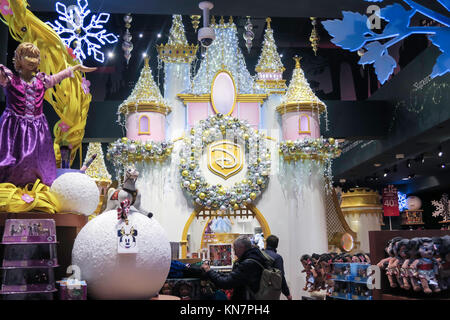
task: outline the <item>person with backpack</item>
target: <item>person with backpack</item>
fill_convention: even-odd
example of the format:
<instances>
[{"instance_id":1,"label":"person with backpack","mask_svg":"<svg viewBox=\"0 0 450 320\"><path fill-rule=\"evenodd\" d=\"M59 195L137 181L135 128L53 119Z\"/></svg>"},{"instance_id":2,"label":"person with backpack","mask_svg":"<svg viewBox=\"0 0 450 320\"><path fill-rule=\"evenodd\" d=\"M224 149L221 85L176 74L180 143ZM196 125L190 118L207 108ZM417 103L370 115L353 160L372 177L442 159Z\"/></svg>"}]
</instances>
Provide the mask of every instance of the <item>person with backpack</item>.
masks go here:
<instances>
[{"instance_id":1,"label":"person with backpack","mask_svg":"<svg viewBox=\"0 0 450 320\"><path fill-rule=\"evenodd\" d=\"M217 272L211 269L208 263L203 263L202 268L208 277L218 288L225 289L233 289L231 300L268 300L279 299L281 292L282 275L280 270L272 268L273 263L273 259L257 247L253 246L250 240L247 236L240 236L233 243L234 252L238 259L233 265L231 273L223 273Z\"/></svg>"},{"instance_id":2,"label":"person with backpack","mask_svg":"<svg viewBox=\"0 0 450 320\"><path fill-rule=\"evenodd\" d=\"M279 241L278 237L274 235L269 235L271 236L268 236L265 242L265 253L266 253L274 260L273 267L280 270L282 274L282 291L283 295L285 295L288 300L292 300L292 295L291 297L290 291L285 278L284 270L284 266L283 259L281 255L277 253L277 249Z\"/></svg>"}]
</instances>

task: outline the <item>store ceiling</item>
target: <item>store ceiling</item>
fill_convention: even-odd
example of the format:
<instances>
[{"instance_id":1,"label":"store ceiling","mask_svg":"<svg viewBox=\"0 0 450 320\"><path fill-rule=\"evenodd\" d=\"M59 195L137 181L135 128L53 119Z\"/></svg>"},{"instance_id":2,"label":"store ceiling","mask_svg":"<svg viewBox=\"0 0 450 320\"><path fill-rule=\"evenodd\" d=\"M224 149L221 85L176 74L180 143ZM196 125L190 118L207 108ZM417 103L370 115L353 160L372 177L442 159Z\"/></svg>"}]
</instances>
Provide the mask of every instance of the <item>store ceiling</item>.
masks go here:
<instances>
[{"instance_id":1,"label":"store ceiling","mask_svg":"<svg viewBox=\"0 0 450 320\"><path fill-rule=\"evenodd\" d=\"M215 5L210 14L216 15L264 17L268 15L275 17L330 17L328 18L340 17L340 11L345 10L363 12L371 4L363 0L279 0L275 1L269 0L217 0L211 2ZM158 14L178 14L187 15L200 14L201 12L198 6L199 1L193 0L175 0L153 1L131 0L124 1L120 0L89 0L90 8L94 11L104 11L112 13ZM28 0L32 10L41 11L54 11L56 1L52 0ZM77 0L60 0L58 1L67 5L75 4ZM383 4L391 4L396 0L385 0Z\"/></svg>"}]
</instances>

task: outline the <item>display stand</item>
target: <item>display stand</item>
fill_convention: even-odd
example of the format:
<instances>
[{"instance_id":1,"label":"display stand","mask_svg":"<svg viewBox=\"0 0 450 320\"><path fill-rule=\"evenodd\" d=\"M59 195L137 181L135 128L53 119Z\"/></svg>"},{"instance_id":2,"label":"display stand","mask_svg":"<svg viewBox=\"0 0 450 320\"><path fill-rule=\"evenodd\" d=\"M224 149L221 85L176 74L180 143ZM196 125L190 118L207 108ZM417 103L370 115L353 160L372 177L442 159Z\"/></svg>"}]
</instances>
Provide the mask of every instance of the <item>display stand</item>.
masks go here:
<instances>
[{"instance_id":1,"label":"display stand","mask_svg":"<svg viewBox=\"0 0 450 320\"><path fill-rule=\"evenodd\" d=\"M372 264L375 264L386 257L385 250L386 243L391 239L395 237L400 237L410 239L416 237L440 237L446 235L450 235L450 230L396 230L392 231L369 231L370 257ZM373 300L407 300L426 299L437 300L446 299L446 300L450 299L448 292L444 291L439 293L434 293L428 295L422 292L415 292L398 288L391 288L383 270L381 272L381 289L373 289Z\"/></svg>"},{"instance_id":2,"label":"display stand","mask_svg":"<svg viewBox=\"0 0 450 320\"><path fill-rule=\"evenodd\" d=\"M372 291L367 289L367 269L370 264L354 263L333 263L333 270L332 279L334 283L334 290L330 298L345 300L372 300Z\"/></svg>"},{"instance_id":3,"label":"display stand","mask_svg":"<svg viewBox=\"0 0 450 320\"><path fill-rule=\"evenodd\" d=\"M5 221L5 226L1 244L4 246L4 253L1 271L1 287L0 294L4 300L27 300L31 299L48 300L53 300L53 293L57 291L55 285L54 268L58 267L56 253L56 229L54 219L9 219Z\"/></svg>"},{"instance_id":4,"label":"display stand","mask_svg":"<svg viewBox=\"0 0 450 320\"><path fill-rule=\"evenodd\" d=\"M56 237L58 240L58 244L56 250L56 255L58 258L59 267L55 268L55 279L61 279L67 276L66 272L67 267L71 265L72 257L71 255L74 242L78 233L88 221L88 217L86 216L72 213L65 213L51 214L40 212L8 213L2 212L0 215L0 234L3 234L6 219L52 219L55 221L56 231ZM0 248L0 256L3 257L4 252L4 248Z\"/></svg>"},{"instance_id":5,"label":"display stand","mask_svg":"<svg viewBox=\"0 0 450 320\"><path fill-rule=\"evenodd\" d=\"M423 210L406 210L401 213L401 224L404 229L414 230L421 229L422 229L425 224L424 223L422 219Z\"/></svg>"}]
</instances>

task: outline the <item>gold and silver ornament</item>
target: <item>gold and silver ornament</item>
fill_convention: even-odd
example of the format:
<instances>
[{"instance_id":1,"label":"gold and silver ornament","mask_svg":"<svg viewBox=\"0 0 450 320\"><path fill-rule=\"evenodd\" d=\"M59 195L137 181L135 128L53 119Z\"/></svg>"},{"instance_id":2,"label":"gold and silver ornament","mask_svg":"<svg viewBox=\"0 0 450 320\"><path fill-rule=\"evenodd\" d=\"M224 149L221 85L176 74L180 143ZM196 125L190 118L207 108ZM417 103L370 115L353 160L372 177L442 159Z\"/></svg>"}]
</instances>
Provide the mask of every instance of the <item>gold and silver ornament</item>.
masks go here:
<instances>
[{"instance_id":1,"label":"gold and silver ornament","mask_svg":"<svg viewBox=\"0 0 450 320\"><path fill-rule=\"evenodd\" d=\"M245 31L243 34L243 39L244 37L246 47L248 51L249 54L252 46L252 42L255 36L254 32L251 30L253 30L253 26L250 20L250 16L247 16L247 21L245 27L244 25Z\"/></svg>"},{"instance_id":2,"label":"gold and silver ornament","mask_svg":"<svg viewBox=\"0 0 450 320\"><path fill-rule=\"evenodd\" d=\"M131 15L132 14L128 14L124 16L125 27L126 29L125 33L123 37L123 41L122 48L124 52L124 56L128 64L131 57L131 52L133 49L132 36L129 30L131 27L131 23L133 19Z\"/></svg>"}]
</instances>

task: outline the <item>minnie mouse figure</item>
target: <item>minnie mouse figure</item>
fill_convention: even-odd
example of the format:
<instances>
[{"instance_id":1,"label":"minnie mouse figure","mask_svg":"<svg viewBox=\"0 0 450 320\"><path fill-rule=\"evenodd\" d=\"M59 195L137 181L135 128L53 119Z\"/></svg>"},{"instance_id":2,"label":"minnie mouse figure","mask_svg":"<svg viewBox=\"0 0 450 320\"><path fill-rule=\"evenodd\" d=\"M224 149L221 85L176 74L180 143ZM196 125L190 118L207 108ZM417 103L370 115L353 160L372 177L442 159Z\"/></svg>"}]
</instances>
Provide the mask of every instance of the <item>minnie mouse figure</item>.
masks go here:
<instances>
[{"instance_id":1,"label":"minnie mouse figure","mask_svg":"<svg viewBox=\"0 0 450 320\"><path fill-rule=\"evenodd\" d=\"M416 269L416 273L422 285L423 291L428 294L435 292L440 292L440 290L437 279L438 271L438 263L434 256L435 252L435 248L433 242L431 238L421 238L419 250L420 258L416 260L413 264L412 268Z\"/></svg>"}]
</instances>

